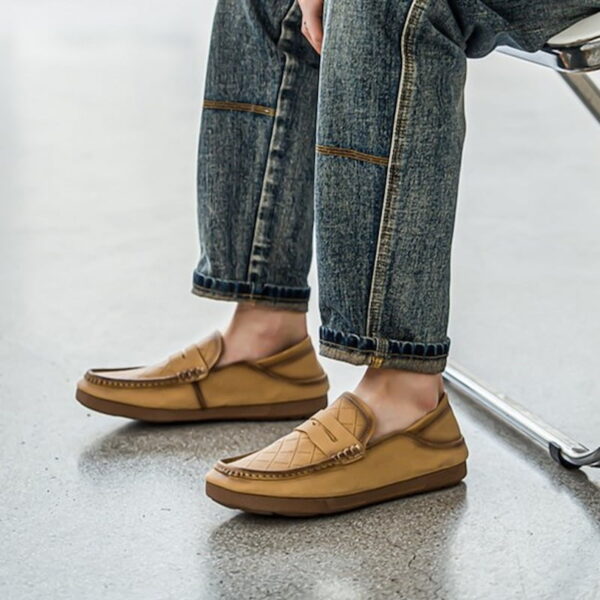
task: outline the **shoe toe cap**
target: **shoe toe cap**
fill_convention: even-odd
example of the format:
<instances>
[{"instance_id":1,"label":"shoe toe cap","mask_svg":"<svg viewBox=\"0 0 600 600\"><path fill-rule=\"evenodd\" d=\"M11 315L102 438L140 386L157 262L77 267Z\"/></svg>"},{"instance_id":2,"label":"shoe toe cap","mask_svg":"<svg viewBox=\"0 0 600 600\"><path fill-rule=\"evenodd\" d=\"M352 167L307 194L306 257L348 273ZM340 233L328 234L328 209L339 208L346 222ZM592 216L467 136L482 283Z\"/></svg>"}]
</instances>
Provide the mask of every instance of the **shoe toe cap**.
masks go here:
<instances>
[{"instance_id":1,"label":"shoe toe cap","mask_svg":"<svg viewBox=\"0 0 600 600\"><path fill-rule=\"evenodd\" d=\"M248 482L240 478L224 474L218 471L213 467L204 477L207 490L212 486L234 492L239 491L243 491L247 485Z\"/></svg>"}]
</instances>

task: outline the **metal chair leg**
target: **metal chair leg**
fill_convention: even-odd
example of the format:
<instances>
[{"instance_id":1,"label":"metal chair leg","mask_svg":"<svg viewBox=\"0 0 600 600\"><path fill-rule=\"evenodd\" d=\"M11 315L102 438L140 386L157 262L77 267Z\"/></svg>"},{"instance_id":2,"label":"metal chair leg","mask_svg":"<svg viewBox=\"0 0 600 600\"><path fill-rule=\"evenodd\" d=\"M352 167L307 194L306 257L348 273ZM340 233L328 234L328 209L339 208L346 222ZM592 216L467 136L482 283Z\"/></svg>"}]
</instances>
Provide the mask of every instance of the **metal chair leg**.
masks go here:
<instances>
[{"instance_id":1,"label":"metal chair leg","mask_svg":"<svg viewBox=\"0 0 600 600\"><path fill-rule=\"evenodd\" d=\"M444 378L449 385L465 395L477 405L486 409L505 423L548 451L550 455L556 462L569 469L576 469L583 466L600 467L600 447L592 450L570 438L547 423L539 417L533 414L524 407L503 394L495 392L486 387L472 376L454 364L449 364L444 373Z\"/></svg>"},{"instance_id":2,"label":"metal chair leg","mask_svg":"<svg viewBox=\"0 0 600 600\"><path fill-rule=\"evenodd\" d=\"M600 89L590 77L584 73L574 73L559 71L557 72L561 77L569 86L596 119L600 122Z\"/></svg>"},{"instance_id":3,"label":"metal chair leg","mask_svg":"<svg viewBox=\"0 0 600 600\"><path fill-rule=\"evenodd\" d=\"M548 451L552 459L568 469L576 469L583 466L600 467L600 447L592 450L570 438L503 394L492 391L461 368L451 363L446 369L444 377L448 384L464 394L477 405L486 409L513 429L518 431L537 444ZM600 123L600 89L585 71L599 70L600 39L595 39L578 46L570 47L554 47L548 46L539 52L531 53L509 46L497 48L500 52L555 69L595 118Z\"/></svg>"}]
</instances>

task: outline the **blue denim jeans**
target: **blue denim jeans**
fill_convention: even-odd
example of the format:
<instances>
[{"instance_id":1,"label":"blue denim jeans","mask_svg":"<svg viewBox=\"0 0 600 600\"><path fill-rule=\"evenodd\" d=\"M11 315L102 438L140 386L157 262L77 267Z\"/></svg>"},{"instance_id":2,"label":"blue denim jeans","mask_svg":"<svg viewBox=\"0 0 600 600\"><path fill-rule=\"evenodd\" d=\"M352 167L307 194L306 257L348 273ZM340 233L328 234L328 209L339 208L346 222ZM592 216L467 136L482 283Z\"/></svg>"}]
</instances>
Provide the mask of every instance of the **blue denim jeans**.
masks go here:
<instances>
[{"instance_id":1,"label":"blue denim jeans","mask_svg":"<svg viewBox=\"0 0 600 600\"><path fill-rule=\"evenodd\" d=\"M450 257L465 124L463 98L467 57L482 57L504 43L534 52L551 36L580 19L600 10L599 0L326 0L324 14L324 46L320 57L300 33L301 13L296 0L220 0L216 9L206 79L198 158L198 214L201 254L193 278L193 293L222 300L249 301L296 311L306 311L310 292L307 277L311 261L315 225L321 323L320 354L355 364L436 373L444 370L450 343L447 332L449 305Z\"/></svg>"}]
</instances>

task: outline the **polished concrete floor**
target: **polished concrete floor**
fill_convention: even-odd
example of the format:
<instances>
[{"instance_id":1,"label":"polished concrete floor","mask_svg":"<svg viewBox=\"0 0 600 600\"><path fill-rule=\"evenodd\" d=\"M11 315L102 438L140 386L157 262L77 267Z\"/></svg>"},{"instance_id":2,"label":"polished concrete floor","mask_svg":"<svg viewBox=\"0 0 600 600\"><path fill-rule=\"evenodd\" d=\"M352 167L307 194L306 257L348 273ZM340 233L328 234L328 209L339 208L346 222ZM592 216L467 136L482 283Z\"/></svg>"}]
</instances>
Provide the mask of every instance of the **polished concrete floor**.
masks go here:
<instances>
[{"instance_id":1,"label":"polished concrete floor","mask_svg":"<svg viewBox=\"0 0 600 600\"><path fill-rule=\"evenodd\" d=\"M152 427L92 414L73 402L73 387L79 375L89 366L135 364L156 360L224 324L231 307L191 296L189 277L197 256L194 197L195 147L212 0L87 0L10 0L4 3L0 32L0 597L8 600L261 598L370 599L541 599L594 600L600 597L600 475L591 469L570 473L550 462L546 455L455 395L454 403L471 449L469 478L457 488L333 517L304 521L250 517L211 503L202 493L202 476L217 457L258 447L289 430L287 423ZM499 55L471 64L468 94L469 128L454 251L451 328L453 359L589 445L600 443L600 381L598 377L600 278L600 202L600 129L553 73ZM335 393L354 385L361 370L325 360ZM314 304L310 326L315 333L318 325Z\"/></svg>"}]
</instances>

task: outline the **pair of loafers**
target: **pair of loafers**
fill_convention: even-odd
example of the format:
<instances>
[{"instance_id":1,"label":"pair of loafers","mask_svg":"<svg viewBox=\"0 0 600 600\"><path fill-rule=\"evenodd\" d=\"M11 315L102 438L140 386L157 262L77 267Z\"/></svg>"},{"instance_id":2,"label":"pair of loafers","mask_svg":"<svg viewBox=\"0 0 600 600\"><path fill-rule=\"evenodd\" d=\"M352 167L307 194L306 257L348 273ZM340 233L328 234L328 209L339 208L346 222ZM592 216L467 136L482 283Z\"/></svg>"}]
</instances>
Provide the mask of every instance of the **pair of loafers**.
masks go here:
<instances>
[{"instance_id":1,"label":"pair of loafers","mask_svg":"<svg viewBox=\"0 0 600 600\"><path fill-rule=\"evenodd\" d=\"M223 339L218 331L154 366L89 370L77 385L76 400L90 409L107 414L154 422L169 422L223 420L307 419L286 435L262 449L240 456L220 460L206 476L206 494L221 505L254 513L294 516L311 516L340 512L392 499L451 486L460 482L466 475L467 448L445 392L435 409L406 429L372 441L376 418L366 403L350 392L343 392L331 405L327 404L328 381L309 338L271 356L255 361L245 361L219 366L218 362L223 350Z\"/></svg>"}]
</instances>

